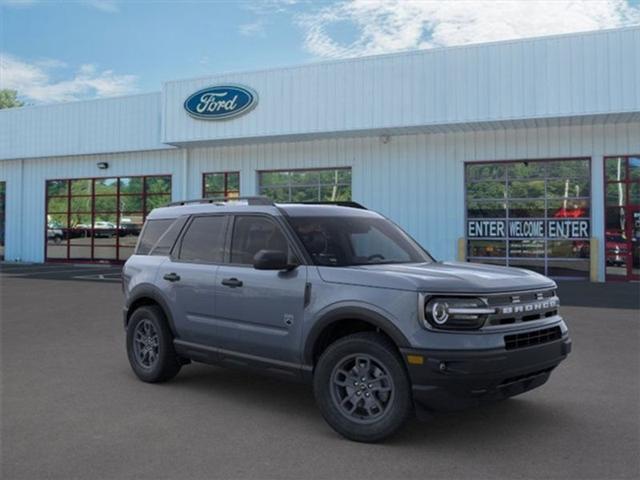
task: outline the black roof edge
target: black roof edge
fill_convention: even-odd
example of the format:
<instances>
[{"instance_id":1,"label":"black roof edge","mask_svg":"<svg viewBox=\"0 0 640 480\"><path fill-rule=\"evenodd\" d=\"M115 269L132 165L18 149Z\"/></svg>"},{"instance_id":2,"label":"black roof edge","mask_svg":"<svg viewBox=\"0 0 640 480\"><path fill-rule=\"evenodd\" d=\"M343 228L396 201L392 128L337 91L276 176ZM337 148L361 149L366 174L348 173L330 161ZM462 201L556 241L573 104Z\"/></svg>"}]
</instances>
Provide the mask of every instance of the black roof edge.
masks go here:
<instances>
[{"instance_id":1,"label":"black roof edge","mask_svg":"<svg viewBox=\"0 0 640 480\"><path fill-rule=\"evenodd\" d=\"M282 205L297 205L295 204L304 205L329 205L354 208L365 210L369 210L366 207L359 203L354 201L306 201L304 202L278 202Z\"/></svg>"},{"instance_id":2,"label":"black roof edge","mask_svg":"<svg viewBox=\"0 0 640 480\"><path fill-rule=\"evenodd\" d=\"M207 203L212 204L222 204L235 201L247 201L247 205L252 206L274 206L274 202L270 199L264 196L241 196L237 197L211 197L196 199L185 200L168 203L167 207L188 205L193 204L203 204Z\"/></svg>"}]
</instances>

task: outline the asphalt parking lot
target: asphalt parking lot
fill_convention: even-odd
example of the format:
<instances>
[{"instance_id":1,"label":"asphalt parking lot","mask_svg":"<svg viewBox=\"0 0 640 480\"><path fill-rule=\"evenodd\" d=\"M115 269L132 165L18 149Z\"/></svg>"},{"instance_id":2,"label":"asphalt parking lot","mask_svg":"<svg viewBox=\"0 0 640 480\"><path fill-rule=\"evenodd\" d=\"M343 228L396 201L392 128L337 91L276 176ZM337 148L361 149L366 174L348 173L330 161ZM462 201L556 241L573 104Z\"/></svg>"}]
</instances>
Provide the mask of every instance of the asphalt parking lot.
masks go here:
<instances>
[{"instance_id":1,"label":"asphalt parking lot","mask_svg":"<svg viewBox=\"0 0 640 480\"><path fill-rule=\"evenodd\" d=\"M1 420L2 478L10 479L247 478L367 478L371 479L446 478L554 478L607 479L640 477L640 288L639 284L560 285L564 313L572 333L574 348L572 356L557 369L545 386L516 398L479 409L438 416L427 423L414 422L393 439L378 445L358 444L342 439L323 422L307 386L201 365L186 366L174 381L161 385L147 385L136 380L126 361L120 312L121 292L117 281L118 269L58 265L49 272L46 267L3 265L0 269L0 300L2 352L2 405Z\"/></svg>"}]
</instances>

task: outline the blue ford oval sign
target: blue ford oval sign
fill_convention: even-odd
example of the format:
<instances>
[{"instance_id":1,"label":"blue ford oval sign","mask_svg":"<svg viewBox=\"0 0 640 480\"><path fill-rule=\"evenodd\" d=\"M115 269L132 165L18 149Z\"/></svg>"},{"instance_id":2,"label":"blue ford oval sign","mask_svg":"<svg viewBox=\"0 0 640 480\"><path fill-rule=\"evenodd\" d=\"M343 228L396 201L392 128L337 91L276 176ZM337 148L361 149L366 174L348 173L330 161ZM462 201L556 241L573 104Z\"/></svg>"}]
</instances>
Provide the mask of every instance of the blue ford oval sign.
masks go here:
<instances>
[{"instance_id":1,"label":"blue ford oval sign","mask_svg":"<svg viewBox=\"0 0 640 480\"><path fill-rule=\"evenodd\" d=\"M195 118L209 120L219 120L232 118L243 114L254 108L257 103L258 98L256 92L247 87L235 85L224 85L220 86L214 86L203 89L189 96L184 103L184 107L188 114Z\"/></svg>"}]
</instances>

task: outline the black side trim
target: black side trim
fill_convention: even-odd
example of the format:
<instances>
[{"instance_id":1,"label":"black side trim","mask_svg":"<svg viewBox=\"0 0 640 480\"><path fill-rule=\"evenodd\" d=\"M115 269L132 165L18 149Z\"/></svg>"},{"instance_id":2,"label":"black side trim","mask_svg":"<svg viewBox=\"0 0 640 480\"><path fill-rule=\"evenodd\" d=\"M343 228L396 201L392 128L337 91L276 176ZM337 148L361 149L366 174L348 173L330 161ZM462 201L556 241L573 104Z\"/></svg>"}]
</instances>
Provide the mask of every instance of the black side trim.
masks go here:
<instances>
[{"instance_id":1,"label":"black side trim","mask_svg":"<svg viewBox=\"0 0 640 480\"><path fill-rule=\"evenodd\" d=\"M305 286L304 295L304 305L305 309L310 303L311 299L312 288L312 284L310 282L306 282Z\"/></svg>"},{"instance_id":2,"label":"black side trim","mask_svg":"<svg viewBox=\"0 0 640 480\"><path fill-rule=\"evenodd\" d=\"M351 306L339 307L327 313L315 322L306 339L304 349L304 354L303 358L305 363L311 365L313 364L313 353L316 342L324 330L333 323L350 319L366 321L383 331L392 339L399 348L407 347L411 346L409 342L401 331L394 325L392 321L378 313L363 307Z\"/></svg>"},{"instance_id":3,"label":"black side trim","mask_svg":"<svg viewBox=\"0 0 640 480\"><path fill-rule=\"evenodd\" d=\"M313 366L283 361L255 355L209 346L177 339L174 339L174 345L179 355L189 358L194 361L210 364L231 367L236 367L259 370L298 380L307 380Z\"/></svg>"}]
</instances>

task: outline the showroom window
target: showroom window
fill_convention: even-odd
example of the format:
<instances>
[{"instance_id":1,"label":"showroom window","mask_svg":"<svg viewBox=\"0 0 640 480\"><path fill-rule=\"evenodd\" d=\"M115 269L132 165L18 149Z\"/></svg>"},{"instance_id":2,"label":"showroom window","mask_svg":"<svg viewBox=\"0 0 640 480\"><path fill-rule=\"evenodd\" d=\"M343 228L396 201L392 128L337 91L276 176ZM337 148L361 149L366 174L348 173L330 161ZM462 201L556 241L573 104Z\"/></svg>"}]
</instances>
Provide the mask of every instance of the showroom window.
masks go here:
<instances>
[{"instance_id":1,"label":"showroom window","mask_svg":"<svg viewBox=\"0 0 640 480\"><path fill-rule=\"evenodd\" d=\"M4 260L5 242L5 202L6 198L5 194L6 190L6 182L0 182L0 260Z\"/></svg>"},{"instance_id":2,"label":"showroom window","mask_svg":"<svg viewBox=\"0 0 640 480\"><path fill-rule=\"evenodd\" d=\"M617 279L624 280L640 280L640 156L621 156L605 158L604 166L605 188L605 243L606 277L611 280Z\"/></svg>"},{"instance_id":3,"label":"showroom window","mask_svg":"<svg viewBox=\"0 0 640 480\"><path fill-rule=\"evenodd\" d=\"M589 275L589 251L591 204L590 159L559 159L485 163L467 163L465 169L467 257L469 261L521 267L556 277L585 278Z\"/></svg>"},{"instance_id":4,"label":"showroom window","mask_svg":"<svg viewBox=\"0 0 640 480\"><path fill-rule=\"evenodd\" d=\"M48 180L46 184L46 261L60 261L69 260L122 262L132 254L147 214L154 208L167 204L171 201L171 176L141 176L137 177L126 177Z\"/></svg>"},{"instance_id":5,"label":"showroom window","mask_svg":"<svg viewBox=\"0 0 640 480\"><path fill-rule=\"evenodd\" d=\"M330 169L297 170L262 171L258 173L259 177L259 193L268 197L277 202L350 201L352 197L351 181L352 177L351 168L332 168Z\"/></svg>"},{"instance_id":6,"label":"showroom window","mask_svg":"<svg viewBox=\"0 0 640 480\"><path fill-rule=\"evenodd\" d=\"M240 172L217 172L213 173L203 173L203 198L219 198L238 197L240 194Z\"/></svg>"}]
</instances>

